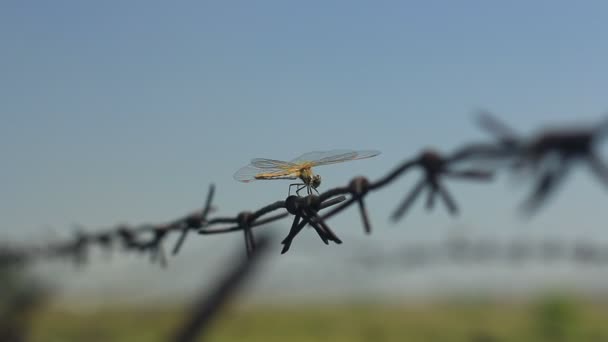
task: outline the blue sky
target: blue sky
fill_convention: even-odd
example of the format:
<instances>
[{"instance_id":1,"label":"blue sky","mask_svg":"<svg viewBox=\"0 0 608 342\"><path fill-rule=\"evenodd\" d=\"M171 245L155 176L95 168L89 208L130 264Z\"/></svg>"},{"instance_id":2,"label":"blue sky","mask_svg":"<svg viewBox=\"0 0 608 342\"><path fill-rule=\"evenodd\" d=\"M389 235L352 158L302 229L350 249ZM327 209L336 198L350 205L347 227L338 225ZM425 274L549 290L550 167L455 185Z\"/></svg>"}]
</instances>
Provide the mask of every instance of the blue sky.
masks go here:
<instances>
[{"instance_id":1,"label":"blue sky","mask_svg":"<svg viewBox=\"0 0 608 342\"><path fill-rule=\"evenodd\" d=\"M324 188L345 184L351 176L362 174L376 179L399 162L430 146L447 152L465 142L485 138L473 123L472 114L477 108L491 109L522 132L530 133L546 123L598 120L608 109L606 101L608 46L606 42L608 3L601 1L574 2L402 1L310 1L305 3L280 1L186 1L178 3L151 1L31 1L3 1L0 5L0 155L0 212L3 235L19 238L68 234L75 222L94 228L122 223L156 222L174 218L202 205L209 182L217 183L217 205L224 215L255 208L285 196L287 182L237 183L231 175L255 156L289 160L307 151L343 148L382 150L377 158L318 169L324 178ZM427 215L419 205L401 230L388 223L387 216L416 176L411 175L369 199L379 239L410 238L431 231L444 232L451 226L472 226L500 233L521 224L529 231L568 231L601 233L606 191L590 180L586 172L577 172L545 211L528 224L516 219L513 211L527 188L523 186L514 191L508 178L490 186L452 185L464 213L455 221L449 219L441 207L438 215ZM334 221L343 235L362 236L355 211Z\"/></svg>"}]
</instances>

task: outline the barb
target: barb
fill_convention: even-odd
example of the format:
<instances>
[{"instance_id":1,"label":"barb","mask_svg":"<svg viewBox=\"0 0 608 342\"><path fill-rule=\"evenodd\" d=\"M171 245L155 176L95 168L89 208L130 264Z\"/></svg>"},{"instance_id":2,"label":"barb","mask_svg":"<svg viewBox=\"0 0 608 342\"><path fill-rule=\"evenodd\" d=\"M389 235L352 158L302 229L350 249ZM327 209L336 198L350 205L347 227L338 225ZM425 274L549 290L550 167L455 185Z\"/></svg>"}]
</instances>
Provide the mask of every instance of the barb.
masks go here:
<instances>
[{"instance_id":1,"label":"barb","mask_svg":"<svg viewBox=\"0 0 608 342\"><path fill-rule=\"evenodd\" d=\"M325 222L325 221L318 216L318 212L322 207L321 197L310 195L305 198L294 196L289 196L286 201L286 208L290 214L294 215L294 219L290 230L286 238L281 242L284 246L281 252L282 255L289 250L293 239L307 224L310 224L315 230L323 242L327 244L332 241L340 245L342 242L333 232Z\"/></svg>"},{"instance_id":2,"label":"barb","mask_svg":"<svg viewBox=\"0 0 608 342\"><path fill-rule=\"evenodd\" d=\"M438 196L442 199L450 214L454 215L458 213L459 209L451 194L442 184L440 181L441 176L478 181L488 181L492 179L492 171L476 169L458 170L452 169L452 164L456 163L472 155L471 147L467 146L462 151L458 151L449 157L442 157L438 152L431 150L423 151L419 157L412 161L405 163L409 167L418 166L423 170L424 176L409 193L391 216L392 220L396 221L403 217L403 216L426 186L428 189L426 208L429 210L433 209L435 198Z\"/></svg>"},{"instance_id":3,"label":"barb","mask_svg":"<svg viewBox=\"0 0 608 342\"><path fill-rule=\"evenodd\" d=\"M247 254L253 254L258 242L254 236L254 229L293 216L289 231L283 240L281 253L286 253L291 247L294 239L307 225L313 228L324 244L343 242L328 225L328 219L357 204L364 231L368 235L373 230L364 199L372 193L388 186L413 169L421 169L423 176L406 195L391 216L393 222L403 218L417 198L426 190L426 210L433 209L438 197L451 215L459 214L460 209L453 196L443 184L445 179L459 179L486 183L493 180L493 176L499 167L509 165L509 170L529 169L532 176L536 177L536 183L532 193L524 205L525 212L535 213L567 175L573 160L585 161L592 173L608 188L608 167L599 157L595 149L597 143L608 131L608 118L593 127L545 130L536 135L525 139L487 112L478 115L478 124L495 137L494 141L464 145L450 154L442 155L433 150L422 151L418 156L406 160L375 182L363 177L353 178L347 185L330 189L316 196L312 195L305 197L291 196L254 210L245 210L233 216L208 217L213 211L215 187L211 184L203 208L165 224L150 224L132 227L124 225L96 232L85 232L82 228L68 241L32 247L23 246L10 249L9 257L0 256L0 261L10 260L21 263L48 258L66 258L80 266L88 261L89 250L94 246L109 251L119 248L125 251L147 254L152 262L165 266L167 262L163 246L168 236L174 233L180 234L170 254L177 255L192 231L197 231L197 236L243 232Z\"/></svg>"},{"instance_id":4,"label":"barb","mask_svg":"<svg viewBox=\"0 0 608 342\"><path fill-rule=\"evenodd\" d=\"M192 217L192 216L188 218L186 223L182 229L182 232L173 250L172 254L175 255L179 252L190 230L194 229L198 230L202 227L208 215L211 210L211 205L212 201L215 191L215 186L211 183L205 205L199 217L199 216Z\"/></svg>"},{"instance_id":5,"label":"barb","mask_svg":"<svg viewBox=\"0 0 608 342\"><path fill-rule=\"evenodd\" d=\"M586 127L570 127L546 129L528 139L520 137L487 111L480 114L479 125L495 136L503 149L504 155L510 155L514 161L510 168L515 171L528 170L536 177L536 184L533 191L523 205L522 210L525 215L530 216L537 212L540 207L563 181L566 177L574 162L579 161L586 163L594 175L604 186L608 187L608 166L600 159L596 150L597 143L608 131L608 118L604 118L598 124Z\"/></svg>"},{"instance_id":6,"label":"barb","mask_svg":"<svg viewBox=\"0 0 608 342\"><path fill-rule=\"evenodd\" d=\"M251 228L279 220L286 217L290 214L295 215L296 218L301 217L301 211L307 213L304 215L313 215L317 211L336 204L345 200L345 196L339 196L320 202L319 196L311 195L305 197L290 196L284 201L278 201L264 207L254 212L242 212L238 214L236 218L226 217L221 217L210 220L208 225L217 224L236 224L236 226L231 226L211 229L205 228L199 230L199 234L207 235L210 234L218 234L239 231L244 231L247 252L251 253L255 247L255 242ZM313 226L324 240L327 234L331 235L328 227L320 228L315 222L311 222ZM257 220L262 216L280 209L285 209L289 212L272 216L265 219ZM339 239L333 235L332 239L340 244ZM292 210L295 206L299 207L296 211ZM304 223L300 230L306 225ZM308 219L305 223L309 223Z\"/></svg>"}]
</instances>

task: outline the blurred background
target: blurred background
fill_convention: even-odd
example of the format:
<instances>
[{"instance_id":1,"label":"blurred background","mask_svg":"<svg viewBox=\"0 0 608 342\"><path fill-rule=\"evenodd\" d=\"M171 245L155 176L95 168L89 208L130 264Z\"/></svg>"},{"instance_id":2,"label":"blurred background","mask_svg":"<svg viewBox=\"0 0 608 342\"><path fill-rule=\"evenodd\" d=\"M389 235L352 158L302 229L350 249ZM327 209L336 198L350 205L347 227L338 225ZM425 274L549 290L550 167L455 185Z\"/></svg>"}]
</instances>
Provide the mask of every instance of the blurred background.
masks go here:
<instances>
[{"instance_id":1,"label":"blurred background","mask_svg":"<svg viewBox=\"0 0 608 342\"><path fill-rule=\"evenodd\" d=\"M215 215L232 215L285 198L289 181L236 182L231 175L254 158L289 160L312 150L377 149L383 153L375 158L316 168L323 178L320 191L344 184L357 174L376 179L429 146L447 154L468 142L490 139L473 121L478 109L490 110L523 135L532 135L545 127L595 123L606 115L608 4L599 0L586 2L388 1L377 2L189 1L174 3L155 1L7 1L0 2L0 241L20 246L72 238L78 224L91 231L123 224L164 223L203 206L209 184L216 183ZM325 246L311 230L302 231L284 256L278 242L246 288L225 308L207 340L456 341L608 341L605 271L608 265L607 192L585 168L576 169L537 214L527 220L516 211L533 186L531 180L500 173L492 184L446 182L463 211L452 218L442 206L429 213L418 202L401 222L392 223L389 216L421 175L413 172L366 198L374 231L365 236L357 211L353 208L327 222L345 243ZM3 270L3 315L22 319L27 341L163 341L182 318L184 309L198 290L211 286L228 266L234 252L244 250L242 234L191 237L165 269L138 255L93 253L91 262L79 268L64 262L38 262L25 273ZM284 236L292 223L288 219L262 229Z\"/></svg>"}]
</instances>

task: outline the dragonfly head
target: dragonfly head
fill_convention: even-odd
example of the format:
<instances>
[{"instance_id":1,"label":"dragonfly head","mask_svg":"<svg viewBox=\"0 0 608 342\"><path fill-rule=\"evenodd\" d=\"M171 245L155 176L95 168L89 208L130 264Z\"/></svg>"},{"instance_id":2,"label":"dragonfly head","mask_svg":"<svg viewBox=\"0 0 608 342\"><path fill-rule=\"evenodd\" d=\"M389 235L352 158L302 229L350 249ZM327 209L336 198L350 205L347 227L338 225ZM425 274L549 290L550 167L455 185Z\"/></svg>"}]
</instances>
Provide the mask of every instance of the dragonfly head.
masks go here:
<instances>
[{"instance_id":1,"label":"dragonfly head","mask_svg":"<svg viewBox=\"0 0 608 342\"><path fill-rule=\"evenodd\" d=\"M321 182L321 178L320 175L314 175L312 178L311 184L310 184L312 188L316 189L316 188L320 186Z\"/></svg>"}]
</instances>

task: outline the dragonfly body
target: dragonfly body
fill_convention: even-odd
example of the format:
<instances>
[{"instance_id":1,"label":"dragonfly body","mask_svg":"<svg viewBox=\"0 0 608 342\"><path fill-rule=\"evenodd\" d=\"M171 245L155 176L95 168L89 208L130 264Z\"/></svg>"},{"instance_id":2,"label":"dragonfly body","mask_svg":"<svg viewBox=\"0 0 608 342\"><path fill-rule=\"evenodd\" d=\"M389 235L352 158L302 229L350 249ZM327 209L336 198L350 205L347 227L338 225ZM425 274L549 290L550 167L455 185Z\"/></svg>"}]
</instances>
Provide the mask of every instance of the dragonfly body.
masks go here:
<instances>
[{"instance_id":1,"label":"dragonfly body","mask_svg":"<svg viewBox=\"0 0 608 342\"><path fill-rule=\"evenodd\" d=\"M308 165L298 170L288 170L281 172L277 172L261 173L254 176L254 179L259 180L282 179L286 179L291 180L300 179L303 183L296 183L290 184L290 190L292 186L299 186L295 193L299 195L299 191L303 189L303 188L307 188L307 192L310 194L314 190L321 184L321 177L313 173L312 166Z\"/></svg>"},{"instance_id":2,"label":"dragonfly body","mask_svg":"<svg viewBox=\"0 0 608 342\"><path fill-rule=\"evenodd\" d=\"M305 154L289 162L277 160L261 158L252 159L250 164L237 171L234 175L235 179L242 182L250 182L256 180L285 179L295 180L300 179L303 183L298 183L290 184L290 190L292 186L297 186L296 195L303 189L306 188L309 195L321 185L321 177L312 171L312 166L317 166L354 160L372 157L381 152L375 151L331 150L333 151L316 151Z\"/></svg>"}]
</instances>

